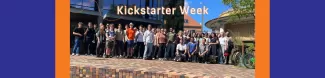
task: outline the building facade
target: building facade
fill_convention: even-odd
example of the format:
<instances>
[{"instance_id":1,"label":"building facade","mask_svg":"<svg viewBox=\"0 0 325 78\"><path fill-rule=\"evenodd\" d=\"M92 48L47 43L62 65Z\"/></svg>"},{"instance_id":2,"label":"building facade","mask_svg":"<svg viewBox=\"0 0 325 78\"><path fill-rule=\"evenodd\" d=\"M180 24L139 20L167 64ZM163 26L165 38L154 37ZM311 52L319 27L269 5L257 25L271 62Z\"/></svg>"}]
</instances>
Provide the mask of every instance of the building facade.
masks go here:
<instances>
[{"instance_id":1,"label":"building facade","mask_svg":"<svg viewBox=\"0 0 325 78\"><path fill-rule=\"evenodd\" d=\"M78 21L79 22L85 22L83 23L91 22L99 24L101 22L105 23L104 24L108 23L112 23L117 24L115 25L116 27L118 23L123 25L128 24L131 22L135 24L135 26L143 25L146 26L150 24L155 27L163 26L163 19L164 21L163 15L147 15L149 14L143 15L117 15L117 6L127 6L127 8L135 6L143 8L147 6L151 8L161 7L165 5L169 1L165 0L70 0L70 21L72 26L76 26Z\"/></svg>"},{"instance_id":2,"label":"building facade","mask_svg":"<svg viewBox=\"0 0 325 78\"><path fill-rule=\"evenodd\" d=\"M184 2L184 0L70 0L70 35L71 46L72 48L74 36L72 34L74 28L77 27L77 23L79 22L83 22L85 27L86 27L88 22L92 22L93 24L97 24L98 27L99 23L110 24L115 24L115 28L116 26L117 28L118 24L122 24L123 27L131 22L133 23L135 27L142 25L146 27L149 23L150 24L154 27L156 27L163 28L165 23L172 23L167 20L167 22L165 22L166 20L162 14L158 15L144 14L146 15L117 15L117 6L126 6L126 8L134 7L134 6L142 8L149 7L149 8L168 7L175 7L176 3L174 2ZM81 48L81 54L83 51L82 50ZM178 29L183 29L182 27Z\"/></svg>"},{"instance_id":3,"label":"building facade","mask_svg":"<svg viewBox=\"0 0 325 78\"><path fill-rule=\"evenodd\" d=\"M197 32L201 32L202 30L202 25L201 25L191 17L188 15L184 15L184 30L191 30Z\"/></svg>"},{"instance_id":4,"label":"building facade","mask_svg":"<svg viewBox=\"0 0 325 78\"><path fill-rule=\"evenodd\" d=\"M207 27L213 30L211 31L218 32L222 29L227 32L230 32L230 35L234 36L239 39L244 40L254 40L255 30L255 20L254 16L243 17L239 19L237 19L231 18L230 14L234 11L231 9L230 9L220 14L220 16L219 17L208 21L208 22L205 23L206 27Z\"/></svg>"}]
</instances>

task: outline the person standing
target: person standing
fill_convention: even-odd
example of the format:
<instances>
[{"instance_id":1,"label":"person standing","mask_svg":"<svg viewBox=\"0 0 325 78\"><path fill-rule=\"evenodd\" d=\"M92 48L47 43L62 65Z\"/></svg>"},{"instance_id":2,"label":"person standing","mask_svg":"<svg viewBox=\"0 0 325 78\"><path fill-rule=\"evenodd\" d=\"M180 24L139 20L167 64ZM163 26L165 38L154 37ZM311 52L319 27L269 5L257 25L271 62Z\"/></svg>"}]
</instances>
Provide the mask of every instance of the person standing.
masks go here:
<instances>
[{"instance_id":1,"label":"person standing","mask_svg":"<svg viewBox=\"0 0 325 78\"><path fill-rule=\"evenodd\" d=\"M158 55L159 60L163 60L163 56L165 55L163 55L165 51L166 45L166 39L167 41L166 37L165 33L167 33L163 30L165 29L161 29L161 31L158 35L157 33L157 39L159 48Z\"/></svg>"},{"instance_id":2,"label":"person standing","mask_svg":"<svg viewBox=\"0 0 325 78\"><path fill-rule=\"evenodd\" d=\"M87 52L86 56L87 55L92 55L94 52L93 45L94 47L93 43L96 43L94 41L95 37L95 33L96 34L92 24L90 21L88 24L88 28L86 30L84 34L86 37L86 43L85 41L86 45L85 44L86 48L85 48Z\"/></svg>"},{"instance_id":3,"label":"person standing","mask_svg":"<svg viewBox=\"0 0 325 78\"><path fill-rule=\"evenodd\" d=\"M99 30L99 27L95 24L93 24L94 30L95 31L94 36L94 40L92 41L93 43L92 42L93 47L92 45L93 53L90 54L95 55L96 55L96 46L98 41L97 40L96 34Z\"/></svg>"},{"instance_id":4,"label":"person standing","mask_svg":"<svg viewBox=\"0 0 325 78\"><path fill-rule=\"evenodd\" d=\"M227 41L226 43L226 37L224 36L224 32L220 32L219 43L220 41L220 47L221 45L220 50L218 54L218 57L220 57L219 60L219 64L223 64L224 60L224 53L227 47L226 48L227 44L226 45Z\"/></svg>"},{"instance_id":5,"label":"person standing","mask_svg":"<svg viewBox=\"0 0 325 78\"><path fill-rule=\"evenodd\" d=\"M135 55L138 55L136 57L140 59L141 59L144 52L144 38L143 40L144 36L143 38L144 32L142 24L141 26L140 24L139 29L136 33L136 39L135 37L137 44L136 42L137 48L138 49L135 53Z\"/></svg>"},{"instance_id":6,"label":"person standing","mask_svg":"<svg viewBox=\"0 0 325 78\"><path fill-rule=\"evenodd\" d=\"M230 59L229 55L230 56L232 52L233 47L234 49L234 44L232 40L232 38L229 34L229 32L226 32L225 36L226 34L225 38L226 36L226 41L227 47L224 55L225 55L226 60L226 64L229 64L229 57Z\"/></svg>"},{"instance_id":7,"label":"person standing","mask_svg":"<svg viewBox=\"0 0 325 78\"><path fill-rule=\"evenodd\" d=\"M104 54L105 50L104 51L105 47L105 43L106 39L104 38L106 38L105 33L105 28L103 24L101 22L100 25L99 30L96 34L97 40L96 53L96 57L100 57Z\"/></svg>"},{"instance_id":8,"label":"person standing","mask_svg":"<svg viewBox=\"0 0 325 78\"><path fill-rule=\"evenodd\" d=\"M209 54L213 56L209 56L213 58L216 56L217 56L217 55L219 51L218 52L219 42L218 37L213 33L212 32L209 44L211 47L210 46L211 54ZM220 64L220 59L219 58L221 57L218 57L219 60L218 60Z\"/></svg>"},{"instance_id":9,"label":"person standing","mask_svg":"<svg viewBox=\"0 0 325 78\"><path fill-rule=\"evenodd\" d=\"M127 57L132 58L133 52L134 41L135 35L135 30L133 28L133 23L131 23L129 24L130 28L126 30L127 33L126 34L128 38L127 44L128 42L127 49Z\"/></svg>"},{"instance_id":10,"label":"person standing","mask_svg":"<svg viewBox=\"0 0 325 78\"><path fill-rule=\"evenodd\" d=\"M84 29L82 28L82 24L84 23L80 22L78 23L78 27L74 29L73 34L75 37L75 39L73 51L72 55L76 55L79 56L80 46L83 40L84 36L83 33L84 35Z\"/></svg>"},{"instance_id":11,"label":"person standing","mask_svg":"<svg viewBox=\"0 0 325 78\"><path fill-rule=\"evenodd\" d=\"M125 32L124 39L123 43L124 42L123 56L125 59L127 56L127 49L124 48L128 48L127 44L128 45L127 41L128 41L127 31L126 33L127 29L129 29L129 27L127 23L125 26L124 34Z\"/></svg>"},{"instance_id":12,"label":"person standing","mask_svg":"<svg viewBox=\"0 0 325 78\"><path fill-rule=\"evenodd\" d=\"M165 54L165 59L173 59L175 57L175 53L173 52L175 52L176 38L175 40L176 35L172 27L171 29L170 27L169 32L167 35L168 41L167 42L167 46Z\"/></svg>"},{"instance_id":13,"label":"person standing","mask_svg":"<svg viewBox=\"0 0 325 78\"><path fill-rule=\"evenodd\" d=\"M125 37L124 36L125 34L122 29L122 25L120 24L118 24L118 28L115 33L116 33L116 46L118 46L114 48L117 48L115 50L117 54L117 56L122 57L123 53L124 45L123 41L124 43L124 39Z\"/></svg>"},{"instance_id":14,"label":"person standing","mask_svg":"<svg viewBox=\"0 0 325 78\"><path fill-rule=\"evenodd\" d=\"M154 53L153 57L155 57L152 59L158 59L158 54L159 48L158 43L157 34L161 33L160 32L160 28L156 28L154 38L155 39L154 42L155 40L154 45L154 52L153 55Z\"/></svg>"},{"instance_id":15,"label":"person standing","mask_svg":"<svg viewBox=\"0 0 325 78\"><path fill-rule=\"evenodd\" d=\"M152 32L153 28L152 30L150 23L148 26L148 30L146 30L143 36L144 41L143 39L144 42L145 50L143 57L145 57L142 59L146 59L144 60L151 58L151 55L153 51L154 36L154 33Z\"/></svg>"},{"instance_id":16,"label":"person standing","mask_svg":"<svg viewBox=\"0 0 325 78\"><path fill-rule=\"evenodd\" d=\"M108 28L109 26L109 28L107 32L106 33L106 51L105 55L108 57L110 57L114 56L114 52L112 52L113 50L114 49L115 37L114 25L113 24L109 24ZM113 55L110 54L112 53Z\"/></svg>"}]
</instances>

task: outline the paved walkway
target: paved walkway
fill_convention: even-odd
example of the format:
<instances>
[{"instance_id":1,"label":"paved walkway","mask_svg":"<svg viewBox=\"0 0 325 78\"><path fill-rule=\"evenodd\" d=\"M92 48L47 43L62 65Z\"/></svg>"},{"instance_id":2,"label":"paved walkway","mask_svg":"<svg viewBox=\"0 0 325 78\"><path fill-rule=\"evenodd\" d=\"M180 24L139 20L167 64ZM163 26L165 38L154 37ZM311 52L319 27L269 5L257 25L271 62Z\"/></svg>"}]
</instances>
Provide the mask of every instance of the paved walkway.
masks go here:
<instances>
[{"instance_id":1,"label":"paved walkway","mask_svg":"<svg viewBox=\"0 0 325 78\"><path fill-rule=\"evenodd\" d=\"M96 58L92 56L71 56L70 59L70 65L85 66L93 66L95 67L106 66L111 68L122 69L140 70L145 71L155 71L171 73L170 72L181 74L191 75L200 76L216 76L234 78L255 78L255 70L253 69L249 69L238 67L231 65L210 64L193 63L185 62L164 61L152 60L132 59L128 59L108 58Z\"/></svg>"}]
</instances>

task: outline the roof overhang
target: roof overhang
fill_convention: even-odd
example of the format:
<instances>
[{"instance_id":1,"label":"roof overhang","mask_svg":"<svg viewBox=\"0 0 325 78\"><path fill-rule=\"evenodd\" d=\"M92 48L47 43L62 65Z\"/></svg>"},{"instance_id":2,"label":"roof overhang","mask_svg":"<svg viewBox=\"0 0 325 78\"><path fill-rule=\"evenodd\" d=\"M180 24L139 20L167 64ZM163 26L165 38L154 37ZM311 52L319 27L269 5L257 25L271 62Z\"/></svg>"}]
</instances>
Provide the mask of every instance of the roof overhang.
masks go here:
<instances>
[{"instance_id":1,"label":"roof overhang","mask_svg":"<svg viewBox=\"0 0 325 78\"><path fill-rule=\"evenodd\" d=\"M141 22L143 22L155 24L162 24L162 22L158 20L150 20L137 17L133 16L127 16L112 14L105 14L103 17L104 19L109 18L122 19L127 20L131 20Z\"/></svg>"},{"instance_id":2,"label":"roof overhang","mask_svg":"<svg viewBox=\"0 0 325 78\"><path fill-rule=\"evenodd\" d=\"M70 12L73 13L78 13L90 15L100 16L100 13L96 11L94 11L83 9L70 7Z\"/></svg>"},{"instance_id":3,"label":"roof overhang","mask_svg":"<svg viewBox=\"0 0 325 78\"><path fill-rule=\"evenodd\" d=\"M221 17L210 20L209 21L205 23L205 26L211 29L218 29L225 25L226 24L232 24L247 23L254 23L255 19L254 16L249 16L245 17L237 18L236 19L231 17L232 16L223 16L225 17Z\"/></svg>"}]
</instances>

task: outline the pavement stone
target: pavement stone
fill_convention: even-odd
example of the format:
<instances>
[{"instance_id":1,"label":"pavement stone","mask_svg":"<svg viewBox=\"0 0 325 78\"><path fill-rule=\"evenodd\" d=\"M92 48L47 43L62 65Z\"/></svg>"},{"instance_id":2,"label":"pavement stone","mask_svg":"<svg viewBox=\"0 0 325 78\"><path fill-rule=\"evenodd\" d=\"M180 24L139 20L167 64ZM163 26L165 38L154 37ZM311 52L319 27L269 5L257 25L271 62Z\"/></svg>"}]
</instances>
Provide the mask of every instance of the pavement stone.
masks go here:
<instances>
[{"instance_id":1,"label":"pavement stone","mask_svg":"<svg viewBox=\"0 0 325 78\"><path fill-rule=\"evenodd\" d=\"M185 62L163 61L153 60L131 59L108 58L98 58L91 56L71 56L70 59L70 68L71 78L82 77L97 78L95 77L104 78L114 78L112 77L121 78L157 78L212 78L255 78L255 69L249 69L238 67L232 65L210 64L193 63Z\"/></svg>"}]
</instances>

